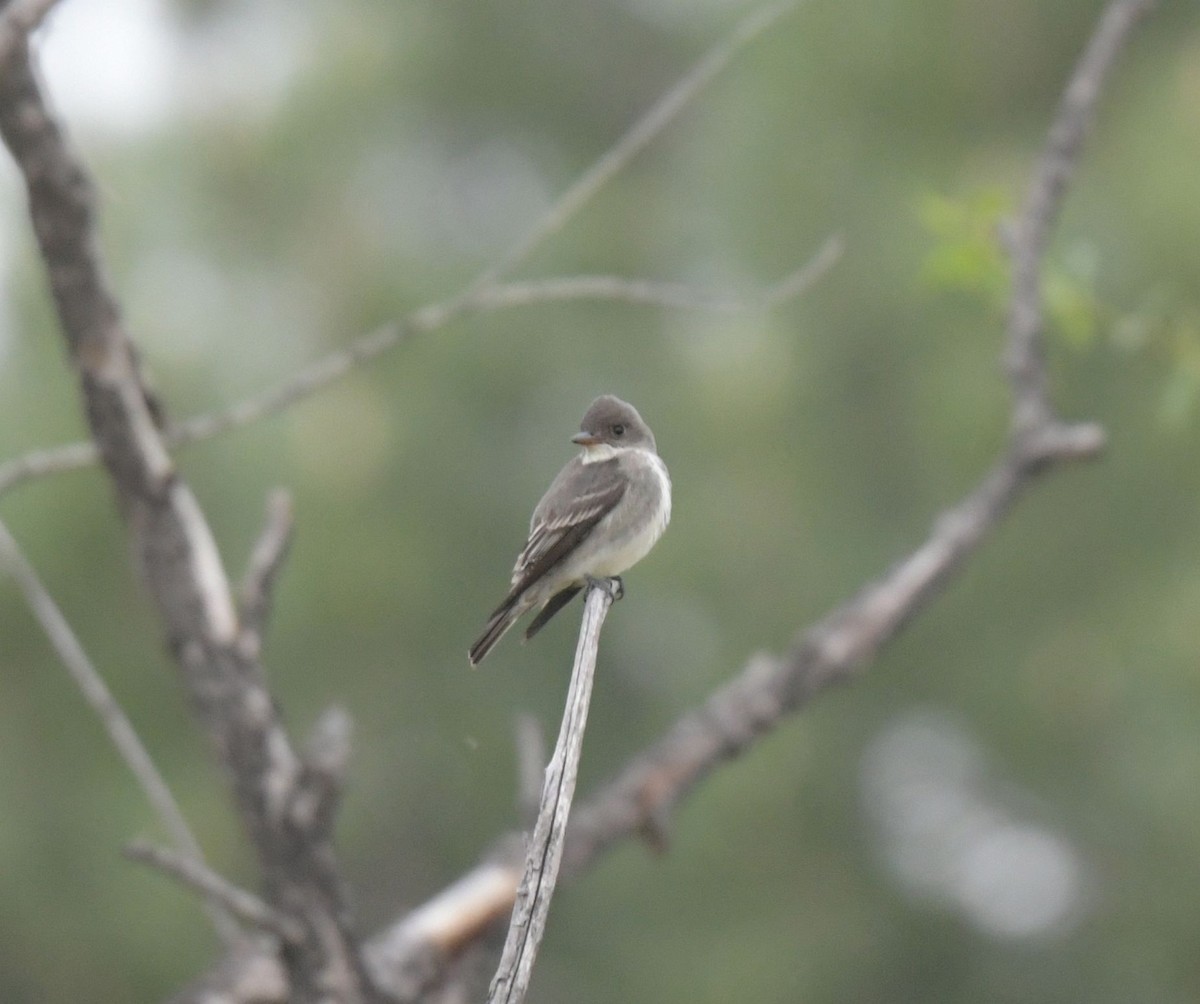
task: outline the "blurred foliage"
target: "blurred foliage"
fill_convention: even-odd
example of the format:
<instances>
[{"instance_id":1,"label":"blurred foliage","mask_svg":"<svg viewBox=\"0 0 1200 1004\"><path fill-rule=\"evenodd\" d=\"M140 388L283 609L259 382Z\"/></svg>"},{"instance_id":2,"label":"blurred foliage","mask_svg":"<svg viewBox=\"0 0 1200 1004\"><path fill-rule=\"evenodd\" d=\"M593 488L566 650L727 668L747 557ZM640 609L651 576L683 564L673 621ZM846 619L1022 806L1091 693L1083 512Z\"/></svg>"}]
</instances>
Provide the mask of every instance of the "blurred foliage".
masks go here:
<instances>
[{"instance_id":1,"label":"blurred foliage","mask_svg":"<svg viewBox=\"0 0 1200 1004\"><path fill-rule=\"evenodd\" d=\"M1002 189L988 188L959 201L940 195L927 195L918 207L921 221L935 242L926 255L921 277L936 290L945 291L956 290L976 295L988 305L1000 311L1006 301L1010 283L1009 259L1004 250L1000 236L1001 229L1014 211L1007 194Z\"/></svg>"},{"instance_id":2,"label":"blurred foliage","mask_svg":"<svg viewBox=\"0 0 1200 1004\"><path fill-rule=\"evenodd\" d=\"M1157 412L1162 422L1174 426L1189 419L1200 389L1200 322L1196 305L1152 287L1131 310L1109 303L1099 290L1100 256L1095 244L1079 241L1048 259L1043 270L1042 285L1048 337L1078 351L1094 349L1101 336L1110 351L1147 354L1163 370L1163 383ZM1006 310L1011 268L1003 246L1003 231L1015 212L1010 198L1001 189L985 188L958 199L936 194L925 195L918 206L921 222L933 240L922 266L922 279L935 294L962 294L979 302L1001 320Z\"/></svg>"},{"instance_id":3,"label":"blurred foliage","mask_svg":"<svg viewBox=\"0 0 1200 1004\"><path fill-rule=\"evenodd\" d=\"M267 655L274 690L298 739L331 701L356 719L355 760L339 840L363 929L370 930L457 877L515 819L511 722L524 709L556 729L576 620L566 613L526 648L507 638L481 672L467 671L465 650L503 589L532 505L565 458L582 409L601 390L634 400L653 427L676 484L675 522L607 623L580 785L584 794L761 648L775 649L919 541L938 512L974 484L1005 440L1008 400L998 361L1007 270L996 228L1018 203L1061 87L1102 5L1096 0L810 1L744 52L658 140L520 271L524 277L599 272L684 280L747 296L805 260L832 231L845 234L847 254L812 293L764 318L577 303L493 313L420 338L285 413L180 455L236 576L256 534L267 489L286 484L295 495L299 537L281 584ZM668 855L625 845L558 897L531 999L543 1002L1196 1001L1200 908L1191 879L1200 853L1199 443L1200 232L1200 20L1191 4L1162 4L1119 64L1057 233L1045 279L1055 400L1065 415L1101 420L1112 436L1105 459L1038 485L987 547L854 687L829 694L699 790L681 810ZM66 1L45 34L46 79L99 185L105 254L127 317L171 412L185 416L240 399L401 313L450 294L492 260L748 7L728 0L543 0L522 4L211 0ZM119 858L122 843L160 830L8 581L0 578L0 993L4 1002L160 1000L212 961L214 944L194 898ZM101 476L92 470L31 483L0 500L1 510L169 777L216 868L253 887L256 877L219 773L190 719ZM0 205L0 458L79 437L83 425L10 165Z\"/></svg>"}]
</instances>

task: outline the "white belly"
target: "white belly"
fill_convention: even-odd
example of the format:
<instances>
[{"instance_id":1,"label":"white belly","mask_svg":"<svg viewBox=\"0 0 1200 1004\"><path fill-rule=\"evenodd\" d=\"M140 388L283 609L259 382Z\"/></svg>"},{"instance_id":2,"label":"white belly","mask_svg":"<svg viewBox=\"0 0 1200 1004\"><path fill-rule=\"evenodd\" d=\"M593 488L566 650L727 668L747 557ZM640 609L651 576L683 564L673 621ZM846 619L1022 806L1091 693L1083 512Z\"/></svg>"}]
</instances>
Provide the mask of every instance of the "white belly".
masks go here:
<instances>
[{"instance_id":1,"label":"white belly","mask_svg":"<svg viewBox=\"0 0 1200 1004\"><path fill-rule=\"evenodd\" d=\"M657 455L648 454L652 461L650 466L659 483L659 504L652 518L644 523L636 532L620 536L611 547L593 555L588 567L580 568L580 574L587 574L596 577L609 577L618 575L629 569L646 555L662 535L669 522L671 513L671 485L665 465ZM604 529L602 522L598 530Z\"/></svg>"}]
</instances>

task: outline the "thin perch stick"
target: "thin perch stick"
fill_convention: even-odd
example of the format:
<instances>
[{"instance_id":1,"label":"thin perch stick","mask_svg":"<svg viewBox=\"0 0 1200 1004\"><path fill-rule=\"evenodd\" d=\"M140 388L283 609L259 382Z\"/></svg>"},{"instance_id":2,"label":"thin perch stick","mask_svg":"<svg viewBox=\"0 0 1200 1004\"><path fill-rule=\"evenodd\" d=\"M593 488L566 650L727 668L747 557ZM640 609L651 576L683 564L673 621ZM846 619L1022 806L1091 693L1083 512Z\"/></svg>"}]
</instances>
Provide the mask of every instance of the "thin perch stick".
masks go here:
<instances>
[{"instance_id":1,"label":"thin perch stick","mask_svg":"<svg viewBox=\"0 0 1200 1004\"><path fill-rule=\"evenodd\" d=\"M600 630L614 598L603 584L594 584L588 590L572 675L557 744L546 771L538 817L527 848L525 867L501 959L489 993L488 1004L520 1004L524 1001L558 875L571 805L574 793L597 656Z\"/></svg>"}]
</instances>

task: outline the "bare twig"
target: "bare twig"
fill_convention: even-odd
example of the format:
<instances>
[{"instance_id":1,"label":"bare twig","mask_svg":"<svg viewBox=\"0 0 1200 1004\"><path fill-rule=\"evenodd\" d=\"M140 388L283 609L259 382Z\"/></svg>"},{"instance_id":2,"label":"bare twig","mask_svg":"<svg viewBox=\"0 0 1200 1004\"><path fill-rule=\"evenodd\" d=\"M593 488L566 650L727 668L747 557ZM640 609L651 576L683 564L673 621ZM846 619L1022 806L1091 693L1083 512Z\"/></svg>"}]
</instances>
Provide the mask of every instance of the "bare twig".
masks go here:
<instances>
[{"instance_id":1,"label":"bare twig","mask_svg":"<svg viewBox=\"0 0 1200 1004\"><path fill-rule=\"evenodd\" d=\"M60 446L37 450L0 464L0 495L24 482L47 476L83 469L99 462L99 451L92 441L81 441Z\"/></svg>"},{"instance_id":2,"label":"bare twig","mask_svg":"<svg viewBox=\"0 0 1200 1004\"><path fill-rule=\"evenodd\" d=\"M504 283L466 290L448 300L424 306L396 322L389 323L351 342L347 347L314 361L276 386L219 411L200 415L171 425L162 433L165 446L174 449L210 439L280 412L417 335L440 329L454 320L477 313L580 300L720 312L771 310L806 292L836 263L842 252L842 239L835 235L827 240L810 260L756 298L737 297L680 283L590 275ZM99 452L92 442L81 442L35 451L0 464L0 496L27 481L89 467L99 461Z\"/></svg>"},{"instance_id":3,"label":"bare twig","mask_svg":"<svg viewBox=\"0 0 1200 1004\"><path fill-rule=\"evenodd\" d=\"M753 40L798 4L799 0L786 0L756 9L740 21L731 32L715 45L611 147L561 195L551 207L507 253L477 277L470 288L475 289L491 285L502 276L509 273L550 236L557 232L638 153L649 144L696 95L724 69L741 48Z\"/></svg>"},{"instance_id":4,"label":"bare twig","mask_svg":"<svg viewBox=\"0 0 1200 1004\"><path fill-rule=\"evenodd\" d=\"M223 909L252 926L277 935L286 940L298 939L301 935L296 925L270 908L258 897L236 886L206 866L202 861L139 841L124 847L124 853L129 859L156 869L180 882L191 890L198 892L208 900L220 903Z\"/></svg>"},{"instance_id":5,"label":"bare twig","mask_svg":"<svg viewBox=\"0 0 1200 1004\"><path fill-rule=\"evenodd\" d=\"M814 256L807 262L775 284L763 299L761 307L767 310L774 309L807 293L841 258L845 250L845 241L841 234L834 234L825 241Z\"/></svg>"},{"instance_id":6,"label":"bare twig","mask_svg":"<svg viewBox=\"0 0 1200 1004\"><path fill-rule=\"evenodd\" d=\"M0 566L10 573L72 679L96 714L113 744L138 783L176 846L191 859L203 863L203 853L170 789L129 719L87 654L68 621L5 525L0 521ZM217 934L228 948L241 934L238 925L216 898L206 897L204 902Z\"/></svg>"},{"instance_id":7,"label":"bare twig","mask_svg":"<svg viewBox=\"0 0 1200 1004\"><path fill-rule=\"evenodd\" d=\"M726 313L738 313L773 309L805 293L836 264L844 249L842 237L835 235L827 239L809 261L768 288L763 295L749 298L718 294L689 284L652 281L600 275L592 275L513 282L490 287L479 294L479 309L525 306L567 300L606 300L635 304Z\"/></svg>"},{"instance_id":8,"label":"bare twig","mask_svg":"<svg viewBox=\"0 0 1200 1004\"><path fill-rule=\"evenodd\" d=\"M0 11L0 74L4 73L9 62L30 36L41 24L52 8L57 4L60 0L9 0Z\"/></svg>"},{"instance_id":9,"label":"bare twig","mask_svg":"<svg viewBox=\"0 0 1200 1004\"><path fill-rule=\"evenodd\" d=\"M1050 420L1042 329L1041 267L1050 234L1078 162L1103 86L1135 23L1153 7L1153 0L1119 0L1108 4L1063 93L1009 243L1013 274L1008 323L1008 340L1005 357L1014 395L1013 428L1019 435L1044 434L1044 429L1058 425Z\"/></svg>"},{"instance_id":10,"label":"bare twig","mask_svg":"<svg viewBox=\"0 0 1200 1004\"><path fill-rule=\"evenodd\" d=\"M350 759L353 724L351 717L345 709L335 705L325 710L318 719L306 743L301 773L297 780L289 811L289 819L300 832L331 832L344 787L346 772Z\"/></svg>"},{"instance_id":11,"label":"bare twig","mask_svg":"<svg viewBox=\"0 0 1200 1004\"><path fill-rule=\"evenodd\" d=\"M832 267L841 253L840 237L829 238L811 259L757 300L723 296L685 284L602 276L579 276L483 285L473 283L449 299L421 307L405 317L381 327L351 342L347 347L311 363L279 385L218 412L198 416L170 427L164 435L167 446L178 447L205 440L281 411L417 335L443 328L454 320L483 312L578 300L592 300L691 309L730 311L774 308L805 291ZM70 463L88 464L86 453L73 444L74 455L57 463L52 451L42 451L34 464L24 457L0 467L0 494L20 481L47 471L70 470Z\"/></svg>"},{"instance_id":12,"label":"bare twig","mask_svg":"<svg viewBox=\"0 0 1200 1004\"><path fill-rule=\"evenodd\" d=\"M601 628L613 600L613 593L600 584L591 585L587 593L582 623L558 741L546 771L538 816L528 843L524 872L517 894L507 939L488 997L489 1004L521 1004L525 997L557 880L575 786L596 663Z\"/></svg>"},{"instance_id":13,"label":"bare twig","mask_svg":"<svg viewBox=\"0 0 1200 1004\"><path fill-rule=\"evenodd\" d=\"M278 489L270 494L267 501L264 527L253 549L241 584L239 600L242 631L251 644L259 648L270 613L276 577L289 551L294 529L294 517L290 495L286 490Z\"/></svg>"}]
</instances>

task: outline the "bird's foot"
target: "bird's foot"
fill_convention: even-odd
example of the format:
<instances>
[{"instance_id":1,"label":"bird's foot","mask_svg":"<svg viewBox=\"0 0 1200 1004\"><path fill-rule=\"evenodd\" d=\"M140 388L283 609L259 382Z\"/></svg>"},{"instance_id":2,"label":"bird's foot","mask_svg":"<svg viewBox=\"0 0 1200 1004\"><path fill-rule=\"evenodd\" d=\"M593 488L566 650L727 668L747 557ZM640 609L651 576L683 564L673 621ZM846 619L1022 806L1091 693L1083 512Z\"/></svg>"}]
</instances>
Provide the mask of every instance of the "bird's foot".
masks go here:
<instances>
[{"instance_id":1,"label":"bird's foot","mask_svg":"<svg viewBox=\"0 0 1200 1004\"><path fill-rule=\"evenodd\" d=\"M587 575L586 582L589 590L596 588L605 591L613 603L623 598L624 594L623 579L619 576L608 578L595 578Z\"/></svg>"}]
</instances>

